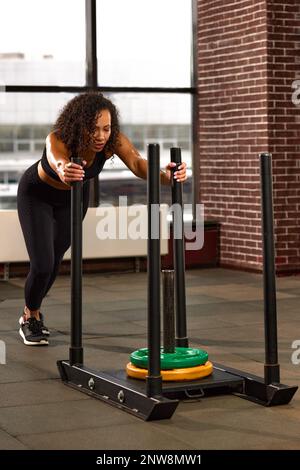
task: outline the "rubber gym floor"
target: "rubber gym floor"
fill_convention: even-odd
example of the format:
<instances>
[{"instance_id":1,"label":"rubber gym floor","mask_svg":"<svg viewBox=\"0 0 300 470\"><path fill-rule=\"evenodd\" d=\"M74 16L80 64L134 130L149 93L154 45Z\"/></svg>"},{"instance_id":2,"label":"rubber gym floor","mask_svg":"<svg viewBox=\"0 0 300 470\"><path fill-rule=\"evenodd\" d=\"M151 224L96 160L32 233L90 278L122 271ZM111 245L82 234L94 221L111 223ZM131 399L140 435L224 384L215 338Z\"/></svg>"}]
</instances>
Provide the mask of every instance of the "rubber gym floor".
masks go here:
<instances>
[{"instance_id":1,"label":"rubber gym floor","mask_svg":"<svg viewBox=\"0 0 300 470\"><path fill-rule=\"evenodd\" d=\"M300 394L299 390L289 405L267 408L233 396L217 396L180 403L171 420L146 422L63 385L59 377L55 361L68 358L70 310L70 280L68 276L59 276L44 302L41 310L51 331L49 347L36 348L25 346L18 335L18 319L22 310L24 277L0 282L0 338L6 345L6 363L0 365L0 449L140 449L144 450L209 449L300 449ZM208 350L210 360L259 375L263 375L264 344L262 275L221 269L188 270L186 274L188 328L191 346ZM85 275L83 281L85 364L96 369L106 370L125 367L132 350L146 346L146 326L147 284L146 273L108 274ZM300 361L300 356L291 344L299 339L298 351L300 347L300 276L277 278L277 295L279 358L281 366L281 382L291 385L300 385L300 364L292 364L292 353Z\"/></svg>"}]
</instances>

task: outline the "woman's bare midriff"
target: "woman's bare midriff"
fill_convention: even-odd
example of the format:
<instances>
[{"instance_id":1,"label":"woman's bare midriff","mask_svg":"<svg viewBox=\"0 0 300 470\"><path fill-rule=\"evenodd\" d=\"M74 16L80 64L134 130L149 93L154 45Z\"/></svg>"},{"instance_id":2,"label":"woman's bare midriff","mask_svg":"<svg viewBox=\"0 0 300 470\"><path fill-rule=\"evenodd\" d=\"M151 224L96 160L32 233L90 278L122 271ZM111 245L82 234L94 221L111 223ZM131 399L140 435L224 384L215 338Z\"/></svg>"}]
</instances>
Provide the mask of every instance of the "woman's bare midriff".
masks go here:
<instances>
[{"instance_id":1,"label":"woman's bare midriff","mask_svg":"<svg viewBox=\"0 0 300 470\"><path fill-rule=\"evenodd\" d=\"M38 165L38 174L40 179L45 183L57 189L64 190L70 190L71 186L61 181L58 181L53 178L46 173L43 168L41 162L39 162ZM90 159L92 160L87 160L87 165L86 163L85 168L88 168L93 164L94 158ZM112 155L108 154L105 156L106 160L110 158L111 158Z\"/></svg>"},{"instance_id":2,"label":"woman's bare midriff","mask_svg":"<svg viewBox=\"0 0 300 470\"><path fill-rule=\"evenodd\" d=\"M57 189L64 190L70 190L71 188L71 186L60 181L58 181L54 179L47 174L42 167L41 162L39 162L38 167L38 174L40 179L45 183Z\"/></svg>"}]
</instances>

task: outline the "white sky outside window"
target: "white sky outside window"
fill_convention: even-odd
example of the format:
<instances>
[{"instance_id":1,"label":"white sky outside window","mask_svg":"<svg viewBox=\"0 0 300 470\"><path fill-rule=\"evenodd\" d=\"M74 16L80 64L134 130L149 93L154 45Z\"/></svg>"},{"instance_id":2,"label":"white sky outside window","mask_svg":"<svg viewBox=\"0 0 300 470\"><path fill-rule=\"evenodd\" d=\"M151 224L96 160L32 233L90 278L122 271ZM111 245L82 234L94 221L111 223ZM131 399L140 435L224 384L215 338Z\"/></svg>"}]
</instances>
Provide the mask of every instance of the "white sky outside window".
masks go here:
<instances>
[{"instance_id":1,"label":"white sky outside window","mask_svg":"<svg viewBox=\"0 0 300 470\"><path fill-rule=\"evenodd\" d=\"M192 31L191 0L97 0L97 34L98 68L99 85L108 86L191 87L191 47Z\"/></svg>"}]
</instances>

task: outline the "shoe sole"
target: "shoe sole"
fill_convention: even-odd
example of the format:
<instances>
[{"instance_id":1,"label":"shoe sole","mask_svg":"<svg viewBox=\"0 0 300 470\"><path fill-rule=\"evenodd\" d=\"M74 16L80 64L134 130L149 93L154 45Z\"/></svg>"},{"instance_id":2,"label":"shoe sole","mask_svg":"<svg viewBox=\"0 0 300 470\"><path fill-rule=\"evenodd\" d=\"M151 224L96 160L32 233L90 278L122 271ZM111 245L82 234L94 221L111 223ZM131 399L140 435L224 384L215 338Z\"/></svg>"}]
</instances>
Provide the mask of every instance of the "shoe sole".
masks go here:
<instances>
[{"instance_id":1,"label":"shoe sole","mask_svg":"<svg viewBox=\"0 0 300 470\"><path fill-rule=\"evenodd\" d=\"M47 330L43 330L42 328L42 331L43 335L48 336L50 336L50 332ZM19 320L19 324L22 325L23 321L23 317L21 316Z\"/></svg>"},{"instance_id":2,"label":"shoe sole","mask_svg":"<svg viewBox=\"0 0 300 470\"><path fill-rule=\"evenodd\" d=\"M47 339L44 339L38 342L28 341L27 341L23 332L22 328L20 328L19 331L20 336L21 336L23 341L25 345L34 346L40 346L49 345L49 343ZM20 325L22 324L22 316L19 321Z\"/></svg>"}]
</instances>

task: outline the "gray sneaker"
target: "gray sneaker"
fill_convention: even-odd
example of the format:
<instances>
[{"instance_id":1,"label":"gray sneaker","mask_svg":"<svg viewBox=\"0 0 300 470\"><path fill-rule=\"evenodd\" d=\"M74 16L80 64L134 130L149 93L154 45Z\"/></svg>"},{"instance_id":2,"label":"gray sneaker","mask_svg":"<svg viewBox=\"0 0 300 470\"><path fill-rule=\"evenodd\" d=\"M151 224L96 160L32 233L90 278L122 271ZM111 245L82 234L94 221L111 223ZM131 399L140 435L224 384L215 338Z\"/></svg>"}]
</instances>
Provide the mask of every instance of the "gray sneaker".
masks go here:
<instances>
[{"instance_id":1,"label":"gray sneaker","mask_svg":"<svg viewBox=\"0 0 300 470\"><path fill-rule=\"evenodd\" d=\"M25 345L33 346L48 345L48 341L46 337L42 331L42 322L37 320L35 317L31 317L27 320L24 320L23 315L19 319L20 328L19 333L22 338Z\"/></svg>"}]
</instances>

